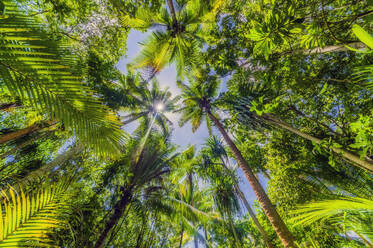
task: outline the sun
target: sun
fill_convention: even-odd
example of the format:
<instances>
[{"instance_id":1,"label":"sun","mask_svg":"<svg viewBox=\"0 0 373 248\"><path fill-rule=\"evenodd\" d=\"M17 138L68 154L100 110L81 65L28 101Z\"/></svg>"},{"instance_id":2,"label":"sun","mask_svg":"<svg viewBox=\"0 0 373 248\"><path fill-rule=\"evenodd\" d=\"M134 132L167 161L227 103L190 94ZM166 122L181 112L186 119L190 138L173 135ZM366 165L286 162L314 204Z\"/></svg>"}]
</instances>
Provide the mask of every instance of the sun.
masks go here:
<instances>
[{"instance_id":1,"label":"sun","mask_svg":"<svg viewBox=\"0 0 373 248\"><path fill-rule=\"evenodd\" d=\"M163 111L165 106L164 105L162 102L159 102L155 104L155 109L158 113L159 112Z\"/></svg>"}]
</instances>

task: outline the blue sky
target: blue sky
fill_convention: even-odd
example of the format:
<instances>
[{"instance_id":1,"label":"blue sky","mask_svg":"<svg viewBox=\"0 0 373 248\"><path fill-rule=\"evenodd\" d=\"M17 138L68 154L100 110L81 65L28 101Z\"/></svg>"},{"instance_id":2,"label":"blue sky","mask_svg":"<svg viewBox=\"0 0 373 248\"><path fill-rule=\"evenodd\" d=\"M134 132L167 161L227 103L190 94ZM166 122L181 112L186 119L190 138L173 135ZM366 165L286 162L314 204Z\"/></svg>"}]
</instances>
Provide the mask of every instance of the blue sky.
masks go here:
<instances>
[{"instance_id":1,"label":"blue sky","mask_svg":"<svg viewBox=\"0 0 373 248\"><path fill-rule=\"evenodd\" d=\"M180 146L180 149L184 149L189 145L195 145L197 149L203 144L208 136L208 131L204 122L195 133L192 133L192 129L189 123L182 127L178 127L178 122L179 114L169 114L168 117L174 123L173 127L172 142ZM151 32L143 33L138 31L132 30L129 35L127 43L127 55L120 60L116 67L124 73L127 71L125 66L140 52L141 46L137 43L144 41L147 36ZM161 88L169 87L169 89L175 97L180 91L176 84L176 70L174 66L170 66L161 71L157 76L157 78L160 84ZM250 186L247 182L241 169L237 169L236 172L240 180L240 188L243 191L251 205L256 198ZM123 128L130 133L137 127L137 123L133 123ZM260 175L259 177L263 186L266 186L267 180ZM219 134L217 132L213 130L215 134ZM241 209L244 209L243 205Z\"/></svg>"}]
</instances>

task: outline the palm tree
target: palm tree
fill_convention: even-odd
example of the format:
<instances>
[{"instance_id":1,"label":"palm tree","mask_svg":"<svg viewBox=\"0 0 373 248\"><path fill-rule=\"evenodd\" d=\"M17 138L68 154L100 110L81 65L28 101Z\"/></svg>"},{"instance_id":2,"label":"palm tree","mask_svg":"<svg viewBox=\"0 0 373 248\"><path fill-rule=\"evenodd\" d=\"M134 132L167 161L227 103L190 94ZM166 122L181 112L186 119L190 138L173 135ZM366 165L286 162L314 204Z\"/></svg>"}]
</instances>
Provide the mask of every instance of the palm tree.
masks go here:
<instances>
[{"instance_id":1,"label":"palm tree","mask_svg":"<svg viewBox=\"0 0 373 248\"><path fill-rule=\"evenodd\" d=\"M214 158L220 159L222 165L227 173L232 179L234 188L236 193L244 204L248 212L254 223L263 237L267 247L272 248L274 247L264 229L258 220L255 214L243 193L239 187L238 183L236 178L229 168L228 169L227 163L229 163L229 158L224 146L222 142L215 136L211 136L207 141L207 145L208 153Z\"/></svg>"},{"instance_id":2,"label":"palm tree","mask_svg":"<svg viewBox=\"0 0 373 248\"><path fill-rule=\"evenodd\" d=\"M0 18L0 27L2 34L7 39L1 39L0 78L9 91L12 97L19 99L23 104L27 104L42 115L47 117L51 121L59 121L76 135L79 141L89 146L100 154L110 156L118 155L120 148L120 144L123 140L123 133L120 129L120 125L115 115L110 112L95 95L93 91L84 84L84 68L77 66L79 59L71 54L69 50L69 44L63 44L51 39L36 18L25 15L22 11L17 10L17 6L11 2L6 2ZM19 137L19 133L14 133L14 136L1 137L3 143L10 139ZM31 127L21 133L23 134L33 130L37 127Z\"/></svg>"},{"instance_id":3,"label":"palm tree","mask_svg":"<svg viewBox=\"0 0 373 248\"><path fill-rule=\"evenodd\" d=\"M142 118L144 123L147 128L151 128L153 123L158 125L162 130L165 134L169 132L167 126L172 124L165 114L176 110L177 104L180 98L177 96L173 98L171 93L168 87L163 90L159 88L159 82L155 79L152 80L152 85L150 90L145 84L140 83L139 78L134 76L132 84L129 79L124 82L122 78L120 81L123 87L129 87L128 92L131 96L132 100L132 104L127 106L123 106L122 110L131 113L126 116L122 117L124 119L123 124L125 125Z\"/></svg>"},{"instance_id":4,"label":"palm tree","mask_svg":"<svg viewBox=\"0 0 373 248\"><path fill-rule=\"evenodd\" d=\"M204 116L206 117L208 124L210 119L215 125L221 134L231 150L238 164L243 171L246 177L257 197L264 211L282 242L285 247L296 247L294 243L294 238L288 229L264 190L260 183L236 146L228 134L219 120L217 114L213 112L216 108L216 98L218 91L219 82L216 78L205 73L206 80L202 83L197 81L192 81L190 87L180 82L178 84L182 91L182 95L184 106L181 110L182 116L179 124L183 125L190 120L192 124L193 131L195 131L200 125Z\"/></svg>"},{"instance_id":5,"label":"palm tree","mask_svg":"<svg viewBox=\"0 0 373 248\"><path fill-rule=\"evenodd\" d=\"M170 171L170 163L175 157L175 155L170 155L172 151L171 148L166 145L162 139L154 139L151 136L143 147L140 140L132 140L132 144L128 144L126 154L122 157L120 161L116 162L116 166L126 167L129 168L131 175L127 183L126 183L121 187L119 200L114 204L112 213L104 224L104 226L95 245L95 248L104 247L107 238L111 230L117 225L129 203L134 199L134 194L144 186L152 183L161 182L162 176ZM156 185L152 185L153 189Z\"/></svg>"},{"instance_id":6,"label":"palm tree","mask_svg":"<svg viewBox=\"0 0 373 248\"><path fill-rule=\"evenodd\" d=\"M198 240L208 243L203 236L199 234L199 228L201 224L206 224L208 220L216 217L212 210L208 200L204 198L204 192L199 189L195 179L194 173L195 165L198 163L195 154L195 146L190 146L177 157L174 161L175 167L176 167L171 176L171 184L177 186L172 190L176 193L169 199L171 205L175 202L182 204L181 206L188 206L194 210L191 214L183 209L180 209L179 213L176 217L177 222L180 223L180 229L181 227L179 247L188 241L188 237L193 238L195 248L198 248ZM188 233L187 237L184 236Z\"/></svg>"},{"instance_id":7,"label":"palm tree","mask_svg":"<svg viewBox=\"0 0 373 248\"><path fill-rule=\"evenodd\" d=\"M214 23L215 16L223 1L219 0L214 1L211 5L205 1L195 0L179 1L167 0L167 4L168 8L162 7L159 14L155 14L143 9L139 9L134 19L127 17L124 22L131 27L143 29L152 28L157 28L147 39L143 44L142 51L134 61L132 66L134 69L141 68L146 68L150 69L150 73L149 78L151 78L168 64L176 62L177 71L179 76L184 75L186 70L195 70L196 66L201 59L200 52L203 45L208 39L208 31Z\"/></svg>"},{"instance_id":8,"label":"palm tree","mask_svg":"<svg viewBox=\"0 0 373 248\"><path fill-rule=\"evenodd\" d=\"M20 189L16 191L12 188L1 191L2 198L0 202L0 247L4 247L8 248L15 247L29 247L38 244L37 246L54 247L53 241L48 234L55 228L60 227L64 227L64 223L60 215L67 210L66 191L70 182L67 180L61 180L57 183L45 183L35 190L25 193L25 187L19 187Z\"/></svg>"}]
</instances>

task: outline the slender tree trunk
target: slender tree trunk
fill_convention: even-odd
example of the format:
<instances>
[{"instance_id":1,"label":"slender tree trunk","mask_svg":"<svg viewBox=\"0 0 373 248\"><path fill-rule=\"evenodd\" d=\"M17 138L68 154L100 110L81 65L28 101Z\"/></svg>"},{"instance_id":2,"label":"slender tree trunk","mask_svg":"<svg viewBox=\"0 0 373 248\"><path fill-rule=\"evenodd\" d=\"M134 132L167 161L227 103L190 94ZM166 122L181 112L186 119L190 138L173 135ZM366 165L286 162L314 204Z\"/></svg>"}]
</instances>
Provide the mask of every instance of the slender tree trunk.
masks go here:
<instances>
[{"instance_id":1,"label":"slender tree trunk","mask_svg":"<svg viewBox=\"0 0 373 248\"><path fill-rule=\"evenodd\" d=\"M349 49L344 45L357 49L365 48L366 47L364 43L360 42L353 42L345 44L338 45L334 45L323 47L319 47L311 49L299 49L291 52L287 52L287 54L290 54L299 53L307 55L312 54L322 54L332 52L338 52L349 51Z\"/></svg>"},{"instance_id":2,"label":"slender tree trunk","mask_svg":"<svg viewBox=\"0 0 373 248\"><path fill-rule=\"evenodd\" d=\"M16 103L12 102L13 103L8 103L0 104L0 111L8 111L12 109L12 108L19 107L20 105Z\"/></svg>"},{"instance_id":3,"label":"slender tree trunk","mask_svg":"<svg viewBox=\"0 0 373 248\"><path fill-rule=\"evenodd\" d=\"M13 148L6 152L0 155L0 159L3 159L8 156L13 154L19 150L33 143L37 140L42 138L51 133L49 132L45 132L40 135L36 135L36 136L29 139L24 142L20 143L22 144L17 145Z\"/></svg>"},{"instance_id":4,"label":"slender tree trunk","mask_svg":"<svg viewBox=\"0 0 373 248\"><path fill-rule=\"evenodd\" d=\"M182 225L180 236L179 248L183 247L182 246L183 240L184 229Z\"/></svg>"},{"instance_id":5,"label":"slender tree trunk","mask_svg":"<svg viewBox=\"0 0 373 248\"><path fill-rule=\"evenodd\" d=\"M197 235L194 235L194 247L196 248L200 247L198 245L198 240Z\"/></svg>"},{"instance_id":6,"label":"slender tree trunk","mask_svg":"<svg viewBox=\"0 0 373 248\"><path fill-rule=\"evenodd\" d=\"M175 29L177 26L177 22L176 13L172 0L167 0L168 6L170 10L173 22L173 25Z\"/></svg>"},{"instance_id":7,"label":"slender tree trunk","mask_svg":"<svg viewBox=\"0 0 373 248\"><path fill-rule=\"evenodd\" d=\"M106 223L104 228L101 234L94 247L95 248L103 248L105 244L105 241L108 236L109 232L115 227L122 216L126 207L129 203L131 201L132 195L132 187L129 188L123 191L121 198L114 206L114 212Z\"/></svg>"},{"instance_id":8,"label":"slender tree trunk","mask_svg":"<svg viewBox=\"0 0 373 248\"><path fill-rule=\"evenodd\" d=\"M222 157L220 158L225 169L233 180L234 182L234 188L237 193L241 199L245 206L248 212L254 223L258 229L262 236L268 248L274 248L274 247L262 226L256 217L256 215L255 214L243 193L240 189L238 184L235 179L234 175L232 173L226 165L223 158Z\"/></svg>"},{"instance_id":9,"label":"slender tree trunk","mask_svg":"<svg viewBox=\"0 0 373 248\"><path fill-rule=\"evenodd\" d=\"M232 217L229 211L228 212L228 220L230 227L231 227L235 242L235 246L238 248L242 247L241 246L241 243L238 237L235 227L234 228Z\"/></svg>"},{"instance_id":10,"label":"slender tree trunk","mask_svg":"<svg viewBox=\"0 0 373 248\"><path fill-rule=\"evenodd\" d=\"M315 142L316 144L320 144L321 143L321 139L319 139L313 136L300 131L297 129L282 121L276 117L269 114L264 114L263 113L262 118L269 123L275 126L283 128L308 140ZM373 173L373 164L372 162L360 159L360 157L346 150L341 148L331 147L332 151L341 155L345 160L351 162L359 167L369 171L371 173Z\"/></svg>"},{"instance_id":11,"label":"slender tree trunk","mask_svg":"<svg viewBox=\"0 0 373 248\"><path fill-rule=\"evenodd\" d=\"M282 242L285 247L289 247L296 248L292 234L290 232L275 208L268 197L265 191L255 176L253 172L243 157L241 153L231 139L217 118L213 115L209 109L206 109L209 117L214 123L222 135L225 141L228 145L233 153L234 157L235 157L238 164L243 171L253 190L257 198L261 205L264 212L268 218L275 230L278 236Z\"/></svg>"},{"instance_id":12,"label":"slender tree trunk","mask_svg":"<svg viewBox=\"0 0 373 248\"><path fill-rule=\"evenodd\" d=\"M31 181L36 178L49 173L53 171L56 167L63 168L64 165L71 159L76 155L80 153L83 149L81 145L75 145L75 146L71 148L63 153L57 156L55 159L36 170L31 172L25 177L21 180L25 182Z\"/></svg>"},{"instance_id":13,"label":"slender tree trunk","mask_svg":"<svg viewBox=\"0 0 373 248\"><path fill-rule=\"evenodd\" d=\"M3 144L4 144L10 141L15 140L22 137L37 131L41 130L41 129L54 124L57 122L50 121L46 121L48 122L43 122L38 124L34 124L28 127L18 130L8 133L1 135L0 136L0 145Z\"/></svg>"}]
</instances>

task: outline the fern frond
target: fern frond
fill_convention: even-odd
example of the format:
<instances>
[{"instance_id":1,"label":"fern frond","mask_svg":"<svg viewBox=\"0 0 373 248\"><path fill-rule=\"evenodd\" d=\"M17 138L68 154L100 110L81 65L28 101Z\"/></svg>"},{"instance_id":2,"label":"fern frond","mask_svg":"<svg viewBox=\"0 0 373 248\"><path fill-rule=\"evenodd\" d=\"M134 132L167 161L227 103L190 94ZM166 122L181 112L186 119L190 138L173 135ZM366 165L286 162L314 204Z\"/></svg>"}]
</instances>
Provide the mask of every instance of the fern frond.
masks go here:
<instances>
[{"instance_id":1,"label":"fern frond","mask_svg":"<svg viewBox=\"0 0 373 248\"><path fill-rule=\"evenodd\" d=\"M0 247L29 247L30 242L37 242L39 246L52 247L56 247L48 235L54 227L63 227L63 222L59 216L65 207L64 199L64 195L68 186L65 180L56 184L45 184L41 189L26 194L22 188L17 192L12 188L6 191L1 191L2 199L0 205Z\"/></svg>"},{"instance_id":2,"label":"fern frond","mask_svg":"<svg viewBox=\"0 0 373 248\"><path fill-rule=\"evenodd\" d=\"M58 43L50 39L40 24L30 17L25 16L22 12L6 7L6 14L0 18L0 80L4 82L11 94L19 98L24 102L29 102L32 107L47 118L59 120L76 135L79 141L88 145L100 155L112 156L119 153L120 145L123 141L123 134L120 128L120 124L115 115L108 110L100 101L92 90L85 85L84 80L85 68L77 67L78 59L70 55L66 45Z\"/></svg>"}]
</instances>

